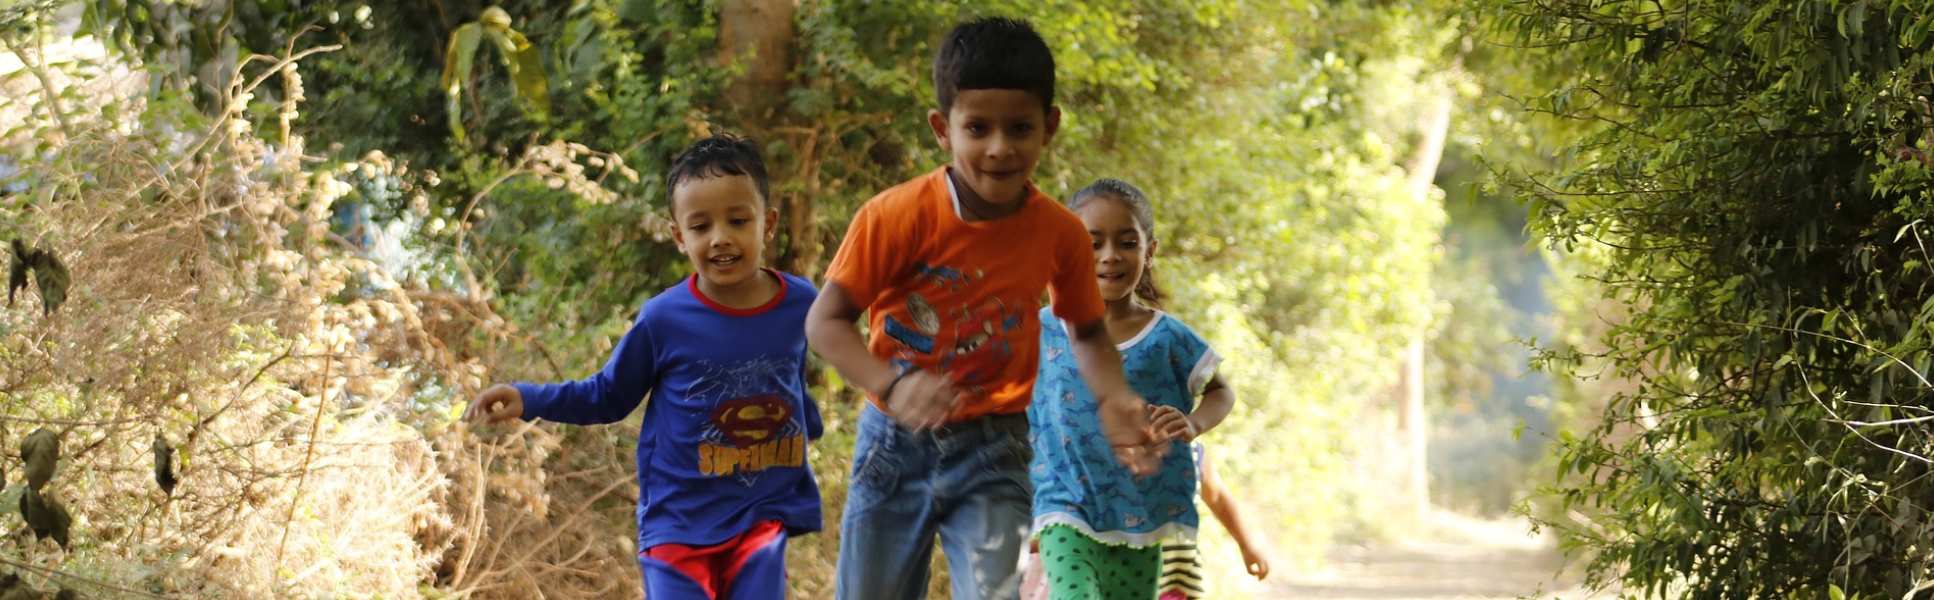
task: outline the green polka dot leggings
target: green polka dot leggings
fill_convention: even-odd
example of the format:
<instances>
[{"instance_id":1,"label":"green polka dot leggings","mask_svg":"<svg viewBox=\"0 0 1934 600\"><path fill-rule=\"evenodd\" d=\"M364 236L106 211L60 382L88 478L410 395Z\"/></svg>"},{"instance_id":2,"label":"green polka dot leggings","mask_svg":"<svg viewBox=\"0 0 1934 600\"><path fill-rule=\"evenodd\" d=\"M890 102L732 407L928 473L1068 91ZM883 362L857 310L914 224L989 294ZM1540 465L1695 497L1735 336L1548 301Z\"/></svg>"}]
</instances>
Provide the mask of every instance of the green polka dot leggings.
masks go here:
<instances>
[{"instance_id":1,"label":"green polka dot leggings","mask_svg":"<svg viewBox=\"0 0 1934 600\"><path fill-rule=\"evenodd\" d=\"M1139 548L1104 544L1069 526L1052 524L1039 534L1040 558L1051 600L1148 600L1153 597L1160 566L1160 546Z\"/></svg>"}]
</instances>

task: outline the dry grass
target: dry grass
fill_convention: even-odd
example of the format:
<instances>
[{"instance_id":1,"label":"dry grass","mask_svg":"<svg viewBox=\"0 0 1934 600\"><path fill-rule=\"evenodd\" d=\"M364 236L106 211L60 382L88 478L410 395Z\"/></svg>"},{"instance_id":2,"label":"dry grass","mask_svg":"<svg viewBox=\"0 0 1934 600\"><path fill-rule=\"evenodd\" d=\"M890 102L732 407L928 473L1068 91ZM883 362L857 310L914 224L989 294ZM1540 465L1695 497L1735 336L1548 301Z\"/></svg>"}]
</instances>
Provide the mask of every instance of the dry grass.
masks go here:
<instances>
[{"instance_id":1,"label":"dry grass","mask_svg":"<svg viewBox=\"0 0 1934 600\"><path fill-rule=\"evenodd\" d=\"M342 170L318 170L297 137L256 138L240 112L254 85L274 77L299 90L296 61L257 57L228 92L236 110L198 126L192 119L108 122L98 106L63 106L30 96L11 97L0 112L29 115L32 141L46 142L44 155L21 143L0 143L0 154L33 157L34 185L23 197L0 198L0 230L51 250L74 274L68 302L50 317L39 314L37 289L0 314L0 446L9 447L37 426L60 432L65 453L51 489L75 512L74 543L67 549L25 542L22 523L8 511L0 520L14 542L0 547L0 558L43 590L62 584L96 597L521 597L592 598L638 595L627 524L636 490L624 460L556 456L560 438L544 429L478 437L452 425L451 406L481 386L494 355L478 351L512 334L474 290L451 291L398 281L330 231L331 204L350 190ZM149 444L158 434L177 447L179 486L169 498L154 482ZM148 108L137 98L90 98L119 104L130 116ZM355 167L403 176L400 168L374 157ZM20 462L9 450L0 465L17 474ZM0 501L11 507L20 485L13 481ZM69 119L48 119L50 103Z\"/></svg>"}]
</instances>

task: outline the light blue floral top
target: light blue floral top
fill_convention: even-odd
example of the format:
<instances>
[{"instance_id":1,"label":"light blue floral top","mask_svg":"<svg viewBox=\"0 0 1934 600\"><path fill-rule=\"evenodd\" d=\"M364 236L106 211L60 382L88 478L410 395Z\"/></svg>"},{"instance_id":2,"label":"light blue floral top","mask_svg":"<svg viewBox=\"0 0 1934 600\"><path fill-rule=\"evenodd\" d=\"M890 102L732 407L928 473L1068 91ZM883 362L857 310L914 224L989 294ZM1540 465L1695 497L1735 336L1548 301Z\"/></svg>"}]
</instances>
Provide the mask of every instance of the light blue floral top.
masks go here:
<instances>
[{"instance_id":1,"label":"light blue floral top","mask_svg":"<svg viewBox=\"0 0 1934 600\"><path fill-rule=\"evenodd\" d=\"M1043 308L1041 320L1040 366L1028 414L1034 455L1030 471L1034 486L1033 523L1035 532L1052 525L1068 525L1106 544L1152 546L1169 537L1193 537L1199 520L1195 506L1196 475L1193 454L1185 443L1174 442L1157 473L1138 480L1116 461L1100 426L1096 400L1081 378L1065 325ZM1199 336L1178 320L1158 311L1141 333L1118 345L1129 385L1152 405L1166 405L1191 413L1195 399L1210 379L1220 359Z\"/></svg>"}]
</instances>

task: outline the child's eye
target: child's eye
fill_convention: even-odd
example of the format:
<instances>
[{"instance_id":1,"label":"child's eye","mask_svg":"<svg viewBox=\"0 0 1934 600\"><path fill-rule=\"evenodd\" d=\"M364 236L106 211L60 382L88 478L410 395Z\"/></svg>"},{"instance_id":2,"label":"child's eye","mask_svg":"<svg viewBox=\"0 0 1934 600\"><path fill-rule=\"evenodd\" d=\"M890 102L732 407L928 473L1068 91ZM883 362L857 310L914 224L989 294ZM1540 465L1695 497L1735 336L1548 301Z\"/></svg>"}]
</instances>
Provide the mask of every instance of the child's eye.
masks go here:
<instances>
[{"instance_id":1,"label":"child's eye","mask_svg":"<svg viewBox=\"0 0 1934 600\"><path fill-rule=\"evenodd\" d=\"M1033 125L1025 123L1011 127L1011 131L1016 135L1024 135L1033 131Z\"/></svg>"},{"instance_id":2,"label":"child's eye","mask_svg":"<svg viewBox=\"0 0 1934 600\"><path fill-rule=\"evenodd\" d=\"M975 123L967 125L966 129L970 134L978 136L983 135L987 132L987 126L980 124Z\"/></svg>"},{"instance_id":3,"label":"child's eye","mask_svg":"<svg viewBox=\"0 0 1934 600\"><path fill-rule=\"evenodd\" d=\"M1102 248L1103 244L1101 241L1094 241L1092 244L1092 249L1098 251Z\"/></svg>"},{"instance_id":4,"label":"child's eye","mask_svg":"<svg viewBox=\"0 0 1934 600\"><path fill-rule=\"evenodd\" d=\"M1135 248L1138 246L1138 242L1131 240L1125 240L1120 243L1120 245L1125 248Z\"/></svg>"},{"instance_id":5,"label":"child's eye","mask_svg":"<svg viewBox=\"0 0 1934 600\"><path fill-rule=\"evenodd\" d=\"M730 223L736 226L745 224L750 222L750 219L742 218L735 218L730 221Z\"/></svg>"},{"instance_id":6,"label":"child's eye","mask_svg":"<svg viewBox=\"0 0 1934 600\"><path fill-rule=\"evenodd\" d=\"M687 228L694 231L701 231L709 227L709 223L694 223Z\"/></svg>"}]
</instances>

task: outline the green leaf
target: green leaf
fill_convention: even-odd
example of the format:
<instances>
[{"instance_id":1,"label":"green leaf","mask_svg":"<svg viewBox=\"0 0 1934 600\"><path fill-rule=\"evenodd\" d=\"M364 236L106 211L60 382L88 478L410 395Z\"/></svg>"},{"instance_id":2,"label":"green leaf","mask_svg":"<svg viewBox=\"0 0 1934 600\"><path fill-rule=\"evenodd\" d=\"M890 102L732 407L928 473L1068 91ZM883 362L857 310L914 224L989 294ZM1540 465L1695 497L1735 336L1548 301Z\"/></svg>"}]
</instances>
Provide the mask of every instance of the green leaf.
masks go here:
<instances>
[{"instance_id":1,"label":"green leaf","mask_svg":"<svg viewBox=\"0 0 1934 600\"><path fill-rule=\"evenodd\" d=\"M511 61L513 81L519 96L529 104L535 118L540 122L548 119L550 104L548 93L547 78L542 66L541 57L536 48L528 46L516 53Z\"/></svg>"},{"instance_id":2,"label":"green leaf","mask_svg":"<svg viewBox=\"0 0 1934 600\"><path fill-rule=\"evenodd\" d=\"M501 8L491 7L475 22L465 24L454 31L448 45L439 85L445 90L447 119L453 135L460 144L467 141L462 121L461 104L463 82L469 79L478 47L486 36L497 49L500 58L510 74L517 94L534 121L547 122L550 110L547 79L540 54L524 35L510 28L508 15Z\"/></svg>"},{"instance_id":3,"label":"green leaf","mask_svg":"<svg viewBox=\"0 0 1934 600\"><path fill-rule=\"evenodd\" d=\"M541 122L548 118L549 102L547 80L538 50L520 33L514 30L489 28L488 32L512 78L518 96L524 101L535 119Z\"/></svg>"},{"instance_id":4,"label":"green leaf","mask_svg":"<svg viewBox=\"0 0 1934 600\"><path fill-rule=\"evenodd\" d=\"M440 79L440 87L445 91L448 122L453 135L461 145L466 139L462 123L461 106L462 82L468 79L473 65L475 52L483 36L483 28L475 22L462 25L453 33L447 46L444 64Z\"/></svg>"},{"instance_id":5,"label":"green leaf","mask_svg":"<svg viewBox=\"0 0 1934 600\"><path fill-rule=\"evenodd\" d=\"M1835 584L1829 584L1828 592L1830 600L1846 600L1846 596L1843 590Z\"/></svg>"},{"instance_id":6,"label":"green leaf","mask_svg":"<svg viewBox=\"0 0 1934 600\"><path fill-rule=\"evenodd\" d=\"M1922 223L1923 219L1915 219L1915 220L1899 228L1893 237L1893 241L1897 243L1901 241L1907 233L1913 230L1913 228Z\"/></svg>"},{"instance_id":7,"label":"green leaf","mask_svg":"<svg viewBox=\"0 0 1934 600\"><path fill-rule=\"evenodd\" d=\"M617 14L620 19L627 22L641 22L651 17L654 2L650 0L626 0L618 7Z\"/></svg>"}]
</instances>

